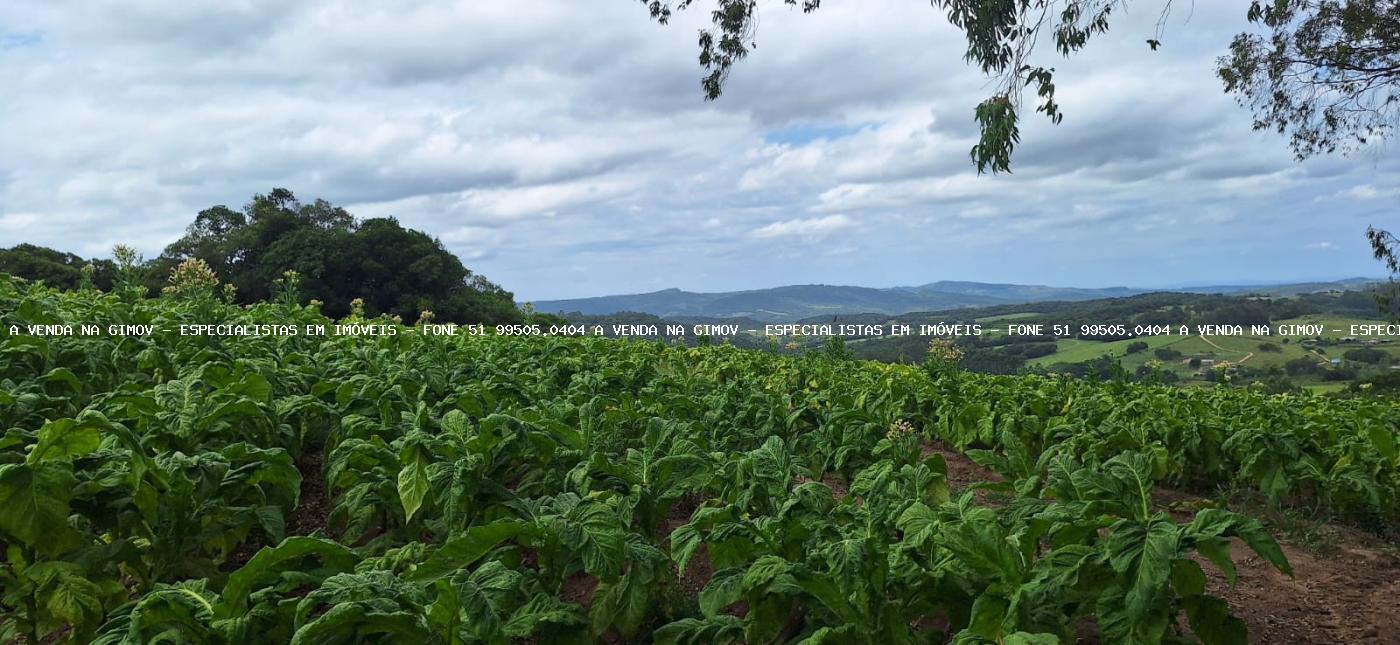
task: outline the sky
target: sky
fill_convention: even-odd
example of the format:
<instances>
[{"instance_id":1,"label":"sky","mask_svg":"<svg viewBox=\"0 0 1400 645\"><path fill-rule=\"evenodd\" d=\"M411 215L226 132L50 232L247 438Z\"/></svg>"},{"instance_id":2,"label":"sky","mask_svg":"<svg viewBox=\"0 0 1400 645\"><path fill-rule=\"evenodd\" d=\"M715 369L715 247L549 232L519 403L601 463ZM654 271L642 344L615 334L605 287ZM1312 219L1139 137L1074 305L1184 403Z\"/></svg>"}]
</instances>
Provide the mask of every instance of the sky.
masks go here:
<instances>
[{"instance_id":1,"label":"sky","mask_svg":"<svg viewBox=\"0 0 1400 645\"><path fill-rule=\"evenodd\" d=\"M90 257L109 257L113 244L131 244L151 258L179 236L200 209L219 204L240 207L254 195L285 186L304 201L324 198L362 217L390 216L437 237L468 266L528 301L660 290L722 291L815 283L885 287L954 280L1092 287L1281 282L1385 275L1364 238L1367 225L1400 229L1400 159L1389 145L1297 163L1281 135L1251 130L1251 115L1223 93L1213 65L1235 33L1247 29L1245 0L1176 4L1151 52L1162 3L1135 1L1073 59L1041 51L1034 62L1056 68L1061 125L1027 114L1011 175L978 176L967 154L976 137L972 108L995 87L962 59L964 37L924 0L830 0L812 15L764 0L753 54L735 68L719 101L703 101L695 34L708 21L703 2L661 27L636 0L497 0L352 2L348 0L6 0L0 14L0 248L27 241Z\"/></svg>"}]
</instances>

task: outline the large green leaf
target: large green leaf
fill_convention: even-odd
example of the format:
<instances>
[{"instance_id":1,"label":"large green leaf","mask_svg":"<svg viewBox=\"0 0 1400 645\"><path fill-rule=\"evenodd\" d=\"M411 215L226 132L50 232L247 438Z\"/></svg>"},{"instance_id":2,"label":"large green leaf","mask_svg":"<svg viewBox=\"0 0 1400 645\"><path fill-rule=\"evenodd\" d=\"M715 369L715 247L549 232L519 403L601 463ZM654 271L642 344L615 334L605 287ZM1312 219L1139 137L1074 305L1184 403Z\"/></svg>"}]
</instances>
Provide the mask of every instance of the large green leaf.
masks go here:
<instances>
[{"instance_id":1,"label":"large green leaf","mask_svg":"<svg viewBox=\"0 0 1400 645\"><path fill-rule=\"evenodd\" d=\"M690 561L698 550L702 543L702 536L699 530L691 524L685 524L672 531L670 535L672 557L679 573L684 574Z\"/></svg>"},{"instance_id":2,"label":"large green leaf","mask_svg":"<svg viewBox=\"0 0 1400 645\"><path fill-rule=\"evenodd\" d=\"M655 645L715 645L739 642L743 635L743 624L740 618L729 615L720 615L704 619L687 618L660 627L653 635Z\"/></svg>"},{"instance_id":3,"label":"large green leaf","mask_svg":"<svg viewBox=\"0 0 1400 645\"><path fill-rule=\"evenodd\" d=\"M651 598L647 577L643 576L640 568L633 568L623 575L615 583L601 582L593 596L590 614L594 635L600 635L614 626L625 637L633 636L644 620Z\"/></svg>"},{"instance_id":4,"label":"large green leaf","mask_svg":"<svg viewBox=\"0 0 1400 645\"><path fill-rule=\"evenodd\" d=\"M532 534L534 529L528 523L518 520L499 520L489 524L473 527L461 535L451 538L424 562L413 569L408 575L408 579L423 584L429 584L470 565L507 540L523 535Z\"/></svg>"},{"instance_id":5,"label":"large green leaf","mask_svg":"<svg viewBox=\"0 0 1400 645\"><path fill-rule=\"evenodd\" d=\"M1281 548L1260 521L1239 514L1219 509L1204 509L1198 513L1191 523L1184 530L1185 538L1194 541L1198 550L1227 572L1233 583L1233 564L1229 562L1229 543L1219 538L1234 536L1241 539L1265 560L1282 572L1292 575L1292 570Z\"/></svg>"},{"instance_id":6,"label":"large green leaf","mask_svg":"<svg viewBox=\"0 0 1400 645\"><path fill-rule=\"evenodd\" d=\"M245 610L248 597L255 585L284 572L283 565L312 555L322 562L327 574L351 571L360 558L353 550L329 540L310 537L290 537L275 547L264 548L254 555L244 566L230 574L222 592L224 604L223 617L237 616ZM301 574L304 570L298 568L291 570Z\"/></svg>"},{"instance_id":7,"label":"large green leaf","mask_svg":"<svg viewBox=\"0 0 1400 645\"><path fill-rule=\"evenodd\" d=\"M1117 456L1104 464L1105 471L1120 482L1121 500L1126 504L1132 518L1141 522L1147 521L1152 516L1151 505L1152 490L1154 483L1152 464L1146 456L1140 453L1132 452Z\"/></svg>"},{"instance_id":8,"label":"large green leaf","mask_svg":"<svg viewBox=\"0 0 1400 645\"><path fill-rule=\"evenodd\" d=\"M1396 435L1395 427L1387 427L1378 424L1367 427L1368 437L1378 453L1386 460L1393 461L1397 458Z\"/></svg>"},{"instance_id":9,"label":"large green leaf","mask_svg":"<svg viewBox=\"0 0 1400 645\"><path fill-rule=\"evenodd\" d=\"M1161 642L1170 622L1170 616L1166 605L1160 605L1150 608L1147 613L1136 613L1128 611L1125 602L1127 589L1118 585L1111 585L1102 591L1095 606L1098 624L1104 642L1119 643L1130 645L1155 645Z\"/></svg>"},{"instance_id":10,"label":"large green leaf","mask_svg":"<svg viewBox=\"0 0 1400 645\"><path fill-rule=\"evenodd\" d=\"M430 489L431 484L427 469L427 463L421 456L419 450L409 448L407 458L398 474L397 483L397 489L404 512L406 520L412 520L414 515L421 506Z\"/></svg>"},{"instance_id":11,"label":"large green leaf","mask_svg":"<svg viewBox=\"0 0 1400 645\"><path fill-rule=\"evenodd\" d=\"M1231 544L1228 539L1216 537L1200 538L1195 541L1195 546L1198 552L1218 567L1225 575L1227 581L1232 588L1237 583L1237 569L1233 561Z\"/></svg>"},{"instance_id":12,"label":"large green leaf","mask_svg":"<svg viewBox=\"0 0 1400 645\"><path fill-rule=\"evenodd\" d=\"M455 409L447 412L440 420L440 425L444 431L464 438L470 435L471 430L469 418L466 413L461 410Z\"/></svg>"},{"instance_id":13,"label":"large green leaf","mask_svg":"<svg viewBox=\"0 0 1400 645\"><path fill-rule=\"evenodd\" d=\"M1184 600L1183 604L1193 632L1198 636L1205 645L1237 645L1248 642L1247 627L1242 621L1232 615L1227 604L1223 600L1208 596L1195 596Z\"/></svg>"},{"instance_id":14,"label":"large green leaf","mask_svg":"<svg viewBox=\"0 0 1400 645\"><path fill-rule=\"evenodd\" d=\"M973 605L969 624L965 631L969 634L979 636L992 641L998 642L1002 641L1003 627L1009 605L1008 599L999 594L988 591L977 598Z\"/></svg>"},{"instance_id":15,"label":"large green leaf","mask_svg":"<svg viewBox=\"0 0 1400 645\"><path fill-rule=\"evenodd\" d=\"M1127 521L1121 521L1113 526L1105 544L1110 565L1127 581L1122 607L1133 620L1148 616L1161 602L1170 579L1172 563L1179 553L1179 531L1171 521L1164 518L1156 518L1146 524Z\"/></svg>"},{"instance_id":16,"label":"large green leaf","mask_svg":"<svg viewBox=\"0 0 1400 645\"><path fill-rule=\"evenodd\" d=\"M69 506L77 481L72 472L72 465L63 461L44 461L36 464L16 464L0 465L0 532L12 536L42 554L49 555L60 553L73 545L77 538L67 522L70 511Z\"/></svg>"},{"instance_id":17,"label":"large green leaf","mask_svg":"<svg viewBox=\"0 0 1400 645\"><path fill-rule=\"evenodd\" d=\"M575 641L586 642L590 640L586 629L576 630L575 627L586 627L587 623L578 606L561 600L554 596L541 594L535 596L513 614L504 629L506 636L519 639L533 635L545 627L561 627L575 631Z\"/></svg>"},{"instance_id":18,"label":"large green leaf","mask_svg":"<svg viewBox=\"0 0 1400 645\"><path fill-rule=\"evenodd\" d=\"M404 611L387 612L367 611L362 607L352 603L334 605L325 613L319 616L296 631L291 641L292 645L373 642L428 643L432 635L420 616Z\"/></svg>"},{"instance_id":19,"label":"large green leaf","mask_svg":"<svg viewBox=\"0 0 1400 645\"><path fill-rule=\"evenodd\" d=\"M717 570L699 594L699 606L703 614L710 619L720 615L728 607L742 598L745 578L745 570L736 568Z\"/></svg>"},{"instance_id":20,"label":"large green leaf","mask_svg":"<svg viewBox=\"0 0 1400 645\"><path fill-rule=\"evenodd\" d=\"M935 536L938 530L938 520L932 509L921 502L916 502L908 507L899 517L896 524L903 535L903 545L914 548L922 546Z\"/></svg>"},{"instance_id":21,"label":"large green leaf","mask_svg":"<svg viewBox=\"0 0 1400 645\"><path fill-rule=\"evenodd\" d=\"M70 459L91 453L99 447L101 440L97 423L92 422L92 416L86 416L83 420L64 418L46 422L38 432L38 442L28 456L28 463L33 464L46 460L61 459Z\"/></svg>"},{"instance_id":22,"label":"large green leaf","mask_svg":"<svg viewBox=\"0 0 1400 645\"><path fill-rule=\"evenodd\" d=\"M101 587L81 576L71 573L61 573L48 592L45 604L49 612L72 626L81 630L97 626L104 616Z\"/></svg>"}]
</instances>

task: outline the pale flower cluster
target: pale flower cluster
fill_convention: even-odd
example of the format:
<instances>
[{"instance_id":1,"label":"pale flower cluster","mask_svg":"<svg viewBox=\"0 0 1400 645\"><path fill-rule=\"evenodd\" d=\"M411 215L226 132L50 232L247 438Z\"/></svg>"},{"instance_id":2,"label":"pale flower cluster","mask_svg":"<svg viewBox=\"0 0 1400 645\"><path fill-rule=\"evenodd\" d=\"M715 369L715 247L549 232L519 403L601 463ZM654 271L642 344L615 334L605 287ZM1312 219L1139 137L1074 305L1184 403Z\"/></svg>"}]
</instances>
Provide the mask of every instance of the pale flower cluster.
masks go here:
<instances>
[{"instance_id":1,"label":"pale flower cluster","mask_svg":"<svg viewBox=\"0 0 1400 645\"><path fill-rule=\"evenodd\" d=\"M141 258L139 253L133 248L124 244L118 244L113 247L113 256L119 270L124 271L131 270L141 263Z\"/></svg>"},{"instance_id":2,"label":"pale flower cluster","mask_svg":"<svg viewBox=\"0 0 1400 645\"><path fill-rule=\"evenodd\" d=\"M892 441L907 437L913 435L916 430L912 423L907 420L901 419L892 423L885 437Z\"/></svg>"},{"instance_id":3,"label":"pale flower cluster","mask_svg":"<svg viewBox=\"0 0 1400 645\"><path fill-rule=\"evenodd\" d=\"M192 297L210 295L219 284L219 279L212 269L202 259L190 258L183 261L172 270L165 286L162 290L163 294L179 298Z\"/></svg>"},{"instance_id":4,"label":"pale flower cluster","mask_svg":"<svg viewBox=\"0 0 1400 645\"><path fill-rule=\"evenodd\" d=\"M934 338L929 345L929 356L941 362L950 364L959 362L964 356L964 351L955 344L952 340L940 338Z\"/></svg>"}]
</instances>

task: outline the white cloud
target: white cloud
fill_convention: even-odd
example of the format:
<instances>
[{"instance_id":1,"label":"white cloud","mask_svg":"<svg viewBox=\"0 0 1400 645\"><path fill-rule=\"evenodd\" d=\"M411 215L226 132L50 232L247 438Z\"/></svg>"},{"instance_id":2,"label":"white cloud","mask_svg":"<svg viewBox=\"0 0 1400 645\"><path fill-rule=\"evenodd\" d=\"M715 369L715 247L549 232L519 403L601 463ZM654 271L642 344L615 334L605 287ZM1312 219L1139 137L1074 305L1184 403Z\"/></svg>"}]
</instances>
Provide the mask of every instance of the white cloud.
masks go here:
<instances>
[{"instance_id":1,"label":"white cloud","mask_svg":"<svg viewBox=\"0 0 1400 645\"><path fill-rule=\"evenodd\" d=\"M468 211L479 212L491 218L509 220L538 215L553 214L561 210L599 202L627 193L635 189L635 182L618 179L603 179L519 188L485 189L467 191L462 195L460 204Z\"/></svg>"},{"instance_id":2,"label":"white cloud","mask_svg":"<svg viewBox=\"0 0 1400 645\"><path fill-rule=\"evenodd\" d=\"M439 237L444 243L450 245L466 260L477 260L492 256L509 238L501 229L476 226L464 226L444 233Z\"/></svg>"},{"instance_id":3,"label":"white cloud","mask_svg":"<svg viewBox=\"0 0 1400 645\"><path fill-rule=\"evenodd\" d=\"M1250 115L1222 93L1211 65L1245 23L1242 9L1202 5L1170 21L1163 50L1149 53L1141 41L1155 32L1156 12L1129 12L1071 61L1048 52L1041 62L1056 66L1062 125L1027 112L1012 176L978 176L967 158L976 133L971 110L991 89L981 74L961 62L964 39L928 4L894 0L831 4L807 16L778 3L764 4L759 48L734 70L723 98L701 101L693 33L709 19L703 2L662 28L635 2L448 0L429 3L395 0L367 7L344 0L132 0L127 3L13 0L0 4L5 38L1 48L0 247L27 241L87 255L104 255L114 242L131 243L150 256L178 237L199 210L218 203L236 207L276 186L291 188L303 199L326 198L363 217L389 216L439 237L475 269L529 299L635 291L641 273L667 286L716 291L819 281L861 284L921 283L943 278L1086 284L1107 278L1141 285L1379 272L1365 253L1307 254L1298 249L1326 238L1344 248L1370 224L1386 221L1398 174L1394 155L1363 159L1323 158L1296 165L1280 136L1250 129ZM823 253L754 254L755 240L838 240ZM1217 251L1239 247L1247 239L1253 256L1233 264ZM774 138L798 126L836 135Z\"/></svg>"},{"instance_id":4,"label":"white cloud","mask_svg":"<svg viewBox=\"0 0 1400 645\"><path fill-rule=\"evenodd\" d=\"M799 218L775 222L756 229L751 232L752 237L762 239L787 237L820 238L841 230L850 228L855 224L850 218L843 214L836 214L823 217L803 219Z\"/></svg>"},{"instance_id":5,"label":"white cloud","mask_svg":"<svg viewBox=\"0 0 1400 645\"><path fill-rule=\"evenodd\" d=\"M1338 192L1335 196L1342 197L1347 197L1359 200L1369 200L1388 199L1400 197L1400 187L1380 188L1370 184L1361 184Z\"/></svg>"}]
</instances>

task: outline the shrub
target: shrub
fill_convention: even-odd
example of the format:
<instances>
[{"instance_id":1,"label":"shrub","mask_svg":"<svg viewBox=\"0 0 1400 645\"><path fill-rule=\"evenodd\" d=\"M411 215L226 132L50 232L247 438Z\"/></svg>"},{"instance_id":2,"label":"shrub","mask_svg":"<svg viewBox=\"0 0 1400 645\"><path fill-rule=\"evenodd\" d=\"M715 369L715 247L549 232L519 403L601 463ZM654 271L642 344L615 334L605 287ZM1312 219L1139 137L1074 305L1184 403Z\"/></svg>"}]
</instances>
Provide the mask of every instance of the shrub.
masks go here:
<instances>
[{"instance_id":1,"label":"shrub","mask_svg":"<svg viewBox=\"0 0 1400 645\"><path fill-rule=\"evenodd\" d=\"M1342 356L1348 360L1372 364L1381 364L1388 361L1389 355L1385 352L1372 348L1360 348L1348 350Z\"/></svg>"},{"instance_id":2,"label":"shrub","mask_svg":"<svg viewBox=\"0 0 1400 645\"><path fill-rule=\"evenodd\" d=\"M1285 370L1288 374L1293 376L1316 373L1322 369L1314 358L1306 357L1299 357L1288 361L1284 366Z\"/></svg>"}]
</instances>

